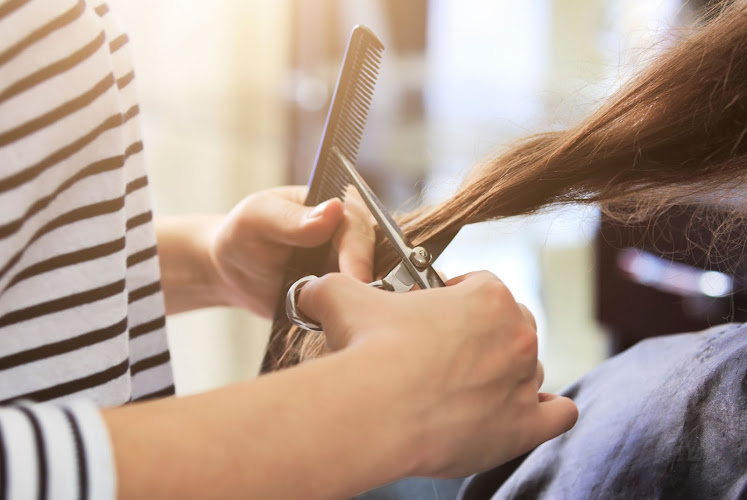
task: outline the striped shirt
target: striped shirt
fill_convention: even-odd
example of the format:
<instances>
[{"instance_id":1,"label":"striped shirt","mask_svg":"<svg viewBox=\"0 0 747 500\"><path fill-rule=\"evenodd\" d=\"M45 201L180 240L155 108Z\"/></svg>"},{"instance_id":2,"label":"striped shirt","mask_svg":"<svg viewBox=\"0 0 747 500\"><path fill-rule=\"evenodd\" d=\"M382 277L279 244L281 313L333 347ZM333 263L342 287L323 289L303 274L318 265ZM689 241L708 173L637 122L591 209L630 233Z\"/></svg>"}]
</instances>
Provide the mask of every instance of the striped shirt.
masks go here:
<instances>
[{"instance_id":1,"label":"striped shirt","mask_svg":"<svg viewBox=\"0 0 747 500\"><path fill-rule=\"evenodd\" d=\"M119 31L106 4L87 4L85 0L0 0L0 498L110 498L116 489L109 438L97 407L174 394L153 224L139 129L137 104L127 36Z\"/></svg>"}]
</instances>

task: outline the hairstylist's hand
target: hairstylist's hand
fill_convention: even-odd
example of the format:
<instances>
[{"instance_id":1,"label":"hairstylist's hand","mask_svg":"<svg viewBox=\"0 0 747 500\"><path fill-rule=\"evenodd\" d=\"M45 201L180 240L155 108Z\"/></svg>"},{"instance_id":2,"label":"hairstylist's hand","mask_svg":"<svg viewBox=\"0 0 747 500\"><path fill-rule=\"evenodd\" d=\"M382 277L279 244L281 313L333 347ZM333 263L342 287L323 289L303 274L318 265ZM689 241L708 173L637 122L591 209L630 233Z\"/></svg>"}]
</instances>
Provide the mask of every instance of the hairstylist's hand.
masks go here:
<instances>
[{"instance_id":1,"label":"hairstylist's hand","mask_svg":"<svg viewBox=\"0 0 747 500\"><path fill-rule=\"evenodd\" d=\"M362 281L370 281L372 277L373 255L375 239L372 218L361 199L352 192L344 204L336 198L314 207L303 206L307 189L303 186L288 186L265 190L251 195L241 202L225 217L215 233L210 250L210 255L223 282L229 303L247 308L265 317L271 317L280 288L284 266L293 247L314 247L331 240L338 254L340 271Z\"/></svg>"},{"instance_id":2,"label":"hairstylist's hand","mask_svg":"<svg viewBox=\"0 0 747 500\"><path fill-rule=\"evenodd\" d=\"M343 351L339 355L363 356L362 366L369 366L368 361L375 361L372 385L362 397L368 398L369 394L390 395L390 400L382 396L382 415L394 416L399 424L381 432L406 433L407 448L404 459L413 465L410 475L459 476L486 469L509 460L570 429L576 421L577 409L570 399L537 392L543 376L537 357L536 325L531 314L523 305L517 304L504 284L489 272L478 272L451 280L446 288L396 294L373 289L339 274L331 274L307 284L300 293L299 306L308 316L322 323L331 349Z\"/></svg>"}]
</instances>

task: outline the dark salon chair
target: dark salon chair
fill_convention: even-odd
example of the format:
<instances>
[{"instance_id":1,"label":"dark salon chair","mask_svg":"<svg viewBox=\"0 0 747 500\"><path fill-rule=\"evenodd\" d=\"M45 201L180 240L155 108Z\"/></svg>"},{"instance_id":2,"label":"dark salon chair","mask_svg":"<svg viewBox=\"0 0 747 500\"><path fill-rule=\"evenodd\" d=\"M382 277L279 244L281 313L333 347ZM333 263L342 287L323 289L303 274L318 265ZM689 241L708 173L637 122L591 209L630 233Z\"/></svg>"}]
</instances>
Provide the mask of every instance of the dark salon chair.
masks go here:
<instances>
[{"instance_id":1,"label":"dark salon chair","mask_svg":"<svg viewBox=\"0 0 747 500\"><path fill-rule=\"evenodd\" d=\"M597 318L610 334L610 354L619 353L642 339L654 336L700 330L723 323L747 321L747 250L744 242L745 226L739 226L714 238L711 228L719 226L728 215L725 211L710 209L706 220L701 209L681 205L654 219L630 224L620 223L607 216L603 217L596 240Z\"/></svg>"}]
</instances>

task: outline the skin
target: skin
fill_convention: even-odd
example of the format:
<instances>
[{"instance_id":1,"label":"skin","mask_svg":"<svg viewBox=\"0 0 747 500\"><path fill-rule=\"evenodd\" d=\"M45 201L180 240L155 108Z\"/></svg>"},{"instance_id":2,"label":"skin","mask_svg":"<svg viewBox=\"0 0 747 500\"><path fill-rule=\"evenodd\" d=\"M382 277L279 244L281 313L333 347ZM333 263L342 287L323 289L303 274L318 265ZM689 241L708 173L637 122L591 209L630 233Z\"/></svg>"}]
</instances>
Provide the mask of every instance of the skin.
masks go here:
<instances>
[{"instance_id":1,"label":"skin","mask_svg":"<svg viewBox=\"0 0 747 500\"><path fill-rule=\"evenodd\" d=\"M480 471L504 462L571 428L578 414L571 400L537 392L544 376L537 360L536 326L530 312L515 301L501 280L484 271L452 279L446 288L394 294L368 287L373 251L371 220L361 203L333 201L317 210L300 205L302 190L285 188L252 195L224 218L171 219L157 224L167 306L171 312L209 305L239 305L267 317L272 311L280 273L290 245L315 245L332 238L343 273L329 274L302 287L298 302L303 312L324 326L331 352L323 358L204 394L137 404L103 411L112 438L120 498L343 498L406 476L453 477Z\"/></svg>"},{"instance_id":2,"label":"skin","mask_svg":"<svg viewBox=\"0 0 747 500\"><path fill-rule=\"evenodd\" d=\"M340 271L362 281L371 281L372 275L374 242L373 219L357 193L350 193L346 204L334 199L315 207L303 207L306 191L304 186L284 186L255 193L244 199L226 216L216 215L158 218L156 224L163 287L168 314L212 306L232 306L245 308L265 318L271 318L280 287L281 276L292 247L314 247L332 239L339 256Z\"/></svg>"}]
</instances>

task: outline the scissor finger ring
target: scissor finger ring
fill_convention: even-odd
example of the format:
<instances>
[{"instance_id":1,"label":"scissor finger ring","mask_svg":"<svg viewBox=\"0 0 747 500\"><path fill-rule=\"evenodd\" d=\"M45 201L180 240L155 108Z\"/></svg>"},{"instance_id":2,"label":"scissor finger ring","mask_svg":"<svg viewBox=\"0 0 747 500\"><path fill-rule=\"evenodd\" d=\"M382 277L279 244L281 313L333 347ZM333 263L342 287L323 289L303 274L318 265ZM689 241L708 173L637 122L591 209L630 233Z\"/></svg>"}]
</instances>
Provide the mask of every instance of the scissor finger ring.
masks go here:
<instances>
[{"instance_id":1,"label":"scissor finger ring","mask_svg":"<svg viewBox=\"0 0 747 500\"><path fill-rule=\"evenodd\" d=\"M292 323L306 330L318 332L322 332L323 330L321 326L303 315L297 305L298 295L303 286L310 281L318 277L314 275L310 275L302 278L293 283L289 289L286 296L286 315Z\"/></svg>"}]
</instances>

